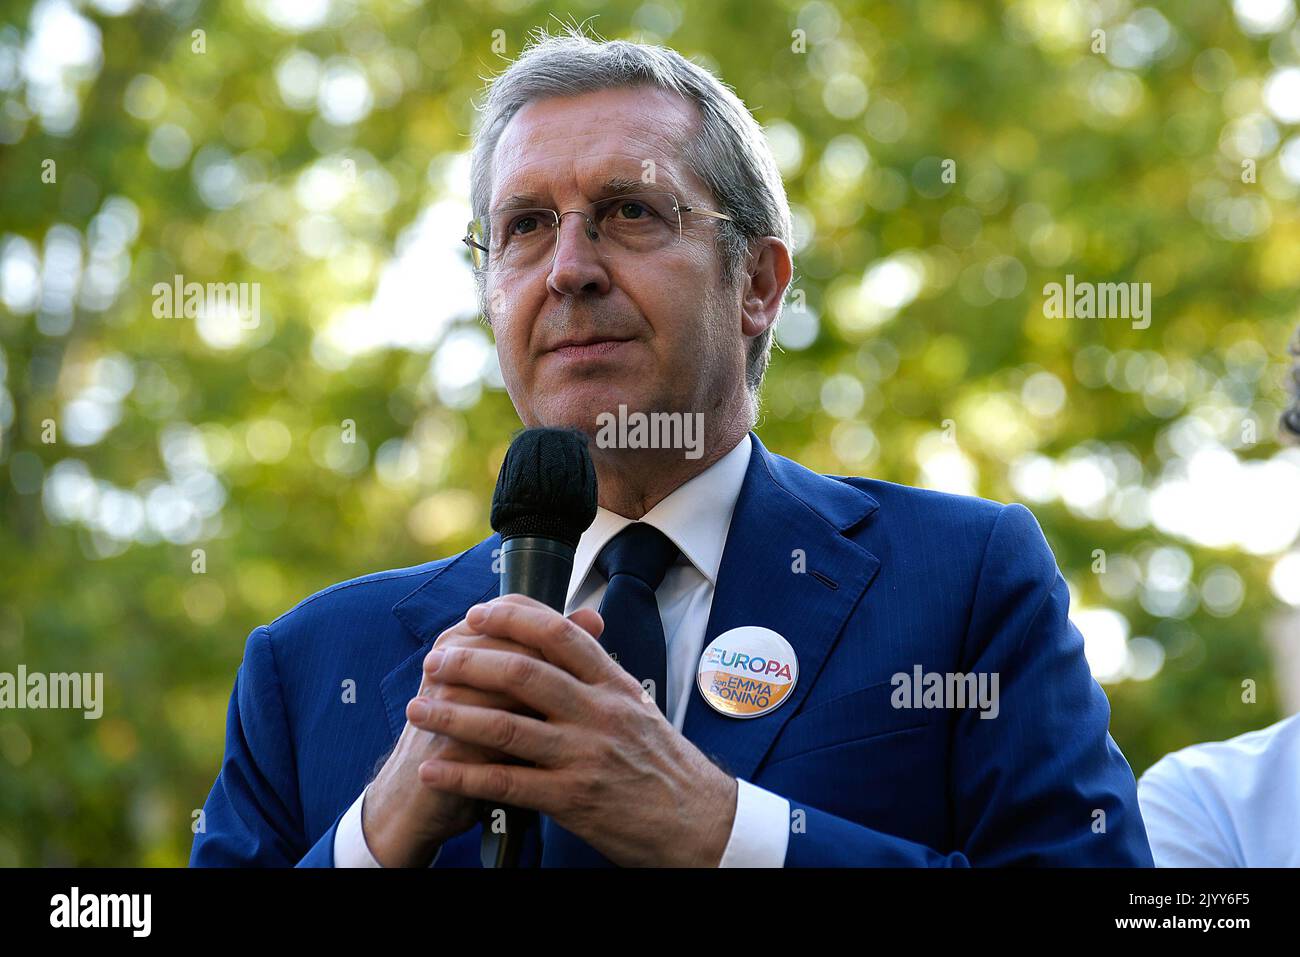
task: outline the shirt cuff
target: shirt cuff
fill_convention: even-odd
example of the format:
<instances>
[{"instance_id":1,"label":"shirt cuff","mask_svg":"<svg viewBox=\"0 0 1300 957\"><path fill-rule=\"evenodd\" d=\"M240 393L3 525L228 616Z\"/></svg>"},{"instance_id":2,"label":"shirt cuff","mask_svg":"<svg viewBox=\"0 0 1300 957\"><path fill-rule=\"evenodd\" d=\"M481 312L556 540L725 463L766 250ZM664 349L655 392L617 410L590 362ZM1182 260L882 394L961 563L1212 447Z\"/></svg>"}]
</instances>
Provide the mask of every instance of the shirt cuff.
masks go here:
<instances>
[{"instance_id":1,"label":"shirt cuff","mask_svg":"<svg viewBox=\"0 0 1300 957\"><path fill-rule=\"evenodd\" d=\"M790 807L787 799L737 778L737 795L734 821L729 840L719 865L721 867L784 867L790 831Z\"/></svg>"},{"instance_id":2,"label":"shirt cuff","mask_svg":"<svg viewBox=\"0 0 1300 957\"><path fill-rule=\"evenodd\" d=\"M335 867L346 868L378 868L383 867L373 855L366 843L362 824L364 800L369 788L368 785L341 818L336 829L333 849ZM442 851L441 845L428 867L434 867Z\"/></svg>"}]
</instances>

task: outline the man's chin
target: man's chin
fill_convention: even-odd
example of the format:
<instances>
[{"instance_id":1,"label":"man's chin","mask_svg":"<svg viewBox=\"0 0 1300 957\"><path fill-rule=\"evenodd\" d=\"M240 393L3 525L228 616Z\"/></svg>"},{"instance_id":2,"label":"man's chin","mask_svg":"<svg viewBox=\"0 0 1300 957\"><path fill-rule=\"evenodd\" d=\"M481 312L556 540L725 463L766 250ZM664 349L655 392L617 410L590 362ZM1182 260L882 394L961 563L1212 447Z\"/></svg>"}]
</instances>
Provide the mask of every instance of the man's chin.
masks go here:
<instances>
[{"instance_id":1,"label":"man's chin","mask_svg":"<svg viewBox=\"0 0 1300 957\"><path fill-rule=\"evenodd\" d=\"M629 394L621 390L576 388L561 395L548 396L547 400L534 406L539 426L555 428L571 428L579 430L593 438L610 415L617 417L620 413L620 405L627 412L650 409L644 398Z\"/></svg>"}]
</instances>

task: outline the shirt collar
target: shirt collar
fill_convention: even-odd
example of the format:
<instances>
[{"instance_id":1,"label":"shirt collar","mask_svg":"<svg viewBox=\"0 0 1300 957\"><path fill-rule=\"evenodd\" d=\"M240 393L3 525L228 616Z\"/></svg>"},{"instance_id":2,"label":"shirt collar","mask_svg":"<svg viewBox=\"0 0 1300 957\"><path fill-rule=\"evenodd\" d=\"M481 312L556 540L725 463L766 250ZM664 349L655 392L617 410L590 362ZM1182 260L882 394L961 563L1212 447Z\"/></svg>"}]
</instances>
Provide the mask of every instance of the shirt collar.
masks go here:
<instances>
[{"instance_id":1,"label":"shirt collar","mask_svg":"<svg viewBox=\"0 0 1300 957\"><path fill-rule=\"evenodd\" d=\"M748 466L752 444L747 432L734 448L704 471L677 488L639 519L663 532L706 579L715 586L732 515ZM567 598L570 604L586 579L604 545L633 520L598 506L594 522L581 536L577 548Z\"/></svg>"}]
</instances>

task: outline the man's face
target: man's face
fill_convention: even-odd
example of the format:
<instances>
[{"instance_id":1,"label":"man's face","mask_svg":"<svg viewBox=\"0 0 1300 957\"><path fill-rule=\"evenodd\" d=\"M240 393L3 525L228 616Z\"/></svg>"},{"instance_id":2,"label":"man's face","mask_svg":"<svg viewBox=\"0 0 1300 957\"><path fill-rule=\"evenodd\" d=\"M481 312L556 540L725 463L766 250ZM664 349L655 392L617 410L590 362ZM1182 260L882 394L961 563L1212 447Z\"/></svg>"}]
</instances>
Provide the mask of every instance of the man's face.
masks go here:
<instances>
[{"instance_id":1,"label":"man's face","mask_svg":"<svg viewBox=\"0 0 1300 957\"><path fill-rule=\"evenodd\" d=\"M503 379L525 426L574 427L593 435L599 414L618 410L706 412L731 407L743 385L746 338L741 332L739 292L723 289L715 243L719 221L690 213L682 214L681 241L652 253L609 252L587 236L581 215L563 216L553 263L545 256L530 270L488 270L486 291ZM651 88L609 90L533 102L518 112L505 129L496 148L491 210L507 202L590 213L590 203L611 195L610 181L629 181L644 191L669 191L681 204L717 209L705 185L684 163L680 148L699 120L694 108L675 95ZM590 346L556 348L567 342L594 343ZM655 179L642 185L647 169L653 169Z\"/></svg>"}]
</instances>

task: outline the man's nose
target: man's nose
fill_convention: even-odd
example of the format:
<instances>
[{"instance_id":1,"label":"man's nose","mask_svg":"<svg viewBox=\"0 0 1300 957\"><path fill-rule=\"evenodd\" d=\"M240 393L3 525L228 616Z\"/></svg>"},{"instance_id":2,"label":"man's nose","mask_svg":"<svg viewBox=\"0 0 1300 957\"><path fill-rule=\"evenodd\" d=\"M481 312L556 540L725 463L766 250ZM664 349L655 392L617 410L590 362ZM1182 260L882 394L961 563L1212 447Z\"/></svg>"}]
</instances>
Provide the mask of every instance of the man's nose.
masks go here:
<instances>
[{"instance_id":1,"label":"man's nose","mask_svg":"<svg viewBox=\"0 0 1300 957\"><path fill-rule=\"evenodd\" d=\"M600 248L603 239L597 234L593 225L580 212L571 211L562 215L557 232L555 253L548 278L548 286L554 291L563 295L590 293L602 294L608 292L610 284L607 263Z\"/></svg>"}]
</instances>

